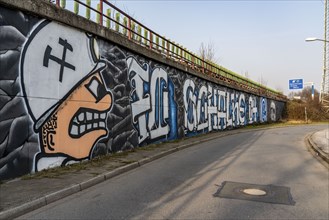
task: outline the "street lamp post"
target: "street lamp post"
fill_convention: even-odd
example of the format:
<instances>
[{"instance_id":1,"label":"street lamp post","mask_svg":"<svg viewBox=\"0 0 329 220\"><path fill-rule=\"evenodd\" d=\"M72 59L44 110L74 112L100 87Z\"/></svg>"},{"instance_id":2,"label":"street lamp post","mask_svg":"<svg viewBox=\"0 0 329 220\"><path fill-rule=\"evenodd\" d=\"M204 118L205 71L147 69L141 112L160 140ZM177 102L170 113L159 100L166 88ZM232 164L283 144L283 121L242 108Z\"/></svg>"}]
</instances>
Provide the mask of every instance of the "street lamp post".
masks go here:
<instances>
[{"instance_id":1,"label":"street lamp post","mask_svg":"<svg viewBox=\"0 0 329 220\"><path fill-rule=\"evenodd\" d=\"M328 43L329 41L326 40L313 37L308 37L310 38L306 38L305 41L307 42L318 41L322 41Z\"/></svg>"},{"instance_id":2,"label":"street lamp post","mask_svg":"<svg viewBox=\"0 0 329 220\"><path fill-rule=\"evenodd\" d=\"M329 78L327 65L328 61L327 52L327 43L329 43L329 41L324 39L321 39L313 37L310 37L305 39L306 42L320 41L324 42L324 46L323 65L323 70L321 87L320 94L320 102L327 112L328 110L329 112L329 81L328 83Z\"/></svg>"},{"instance_id":3,"label":"street lamp post","mask_svg":"<svg viewBox=\"0 0 329 220\"><path fill-rule=\"evenodd\" d=\"M328 23L328 15L329 17L328 8L328 0L325 0L324 9L324 39L314 38L316 37L305 38L306 42L319 41L320 41L324 42L323 63L323 70L321 87L320 94L320 102L322 106L327 113L329 112L329 74L328 67L329 63L328 58L328 49L327 51L329 41L328 30L329 32Z\"/></svg>"}]
</instances>

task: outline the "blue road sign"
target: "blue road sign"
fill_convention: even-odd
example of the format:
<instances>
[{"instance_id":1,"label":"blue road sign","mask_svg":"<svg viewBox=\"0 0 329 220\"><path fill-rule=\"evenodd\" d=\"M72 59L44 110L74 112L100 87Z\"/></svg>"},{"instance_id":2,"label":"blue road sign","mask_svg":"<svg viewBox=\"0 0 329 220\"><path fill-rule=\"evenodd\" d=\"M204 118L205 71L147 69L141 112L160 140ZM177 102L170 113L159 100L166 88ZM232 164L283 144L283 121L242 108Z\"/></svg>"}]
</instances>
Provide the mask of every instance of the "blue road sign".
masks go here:
<instances>
[{"instance_id":1,"label":"blue road sign","mask_svg":"<svg viewBox=\"0 0 329 220\"><path fill-rule=\"evenodd\" d=\"M303 79L291 79L293 80L289 80L289 89L303 89Z\"/></svg>"}]
</instances>

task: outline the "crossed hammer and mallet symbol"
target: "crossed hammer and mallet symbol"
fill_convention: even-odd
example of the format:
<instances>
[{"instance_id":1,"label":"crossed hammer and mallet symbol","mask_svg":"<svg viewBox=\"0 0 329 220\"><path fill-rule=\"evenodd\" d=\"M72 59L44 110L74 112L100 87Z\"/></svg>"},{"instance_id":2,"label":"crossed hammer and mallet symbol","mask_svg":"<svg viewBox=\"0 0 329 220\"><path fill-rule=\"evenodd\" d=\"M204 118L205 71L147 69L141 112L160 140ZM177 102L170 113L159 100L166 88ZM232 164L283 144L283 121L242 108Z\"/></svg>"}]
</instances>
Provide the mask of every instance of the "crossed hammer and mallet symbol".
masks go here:
<instances>
[{"instance_id":1,"label":"crossed hammer and mallet symbol","mask_svg":"<svg viewBox=\"0 0 329 220\"><path fill-rule=\"evenodd\" d=\"M63 51L62 58L57 57L51 54L52 48L48 45L45 51L44 56L43 62L43 66L48 67L49 63L49 60L52 60L56 62L60 65L59 80L61 83L63 79L64 69L65 67L70 69L75 70L75 66L65 61L66 60L66 56L67 50L73 52L73 50L72 45L68 43L66 39L64 40L61 38L59 38L59 42L58 43L63 46Z\"/></svg>"}]
</instances>

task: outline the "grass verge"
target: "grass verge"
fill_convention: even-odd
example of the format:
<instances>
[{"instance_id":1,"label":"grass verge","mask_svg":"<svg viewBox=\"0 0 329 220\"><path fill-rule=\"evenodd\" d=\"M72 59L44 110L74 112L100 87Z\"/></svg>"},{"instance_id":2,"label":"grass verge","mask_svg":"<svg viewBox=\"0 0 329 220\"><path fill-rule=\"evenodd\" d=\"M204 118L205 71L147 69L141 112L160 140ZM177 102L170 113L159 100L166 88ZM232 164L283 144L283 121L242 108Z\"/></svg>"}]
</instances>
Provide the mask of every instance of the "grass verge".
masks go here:
<instances>
[{"instance_id":1,"label":"grass verge","mask_svg":"<svg viewBox=\"0 0 329 220\"><path fill-rule=\"evenodd\" d=\"M118 165L113 166L109 165L108 169L113 169L119 166L119 164L126 165L131 163L136 162L136 160L130 159L125 159L127 155L133 152L144 151L151 151L158 148L163 147L168 144L179 143L187 139L194 140L192 139L200 137L200 135L198 135L191 137L184 137L184 138L160 143L152 144L145 146L140 147L130 150L101 156L88 160L61 167L58 167L45 170L33 174L29 174L21 177L21 179L26 180L36 178L36 179L47 178L60 178L60 176L70 173L76 173L82 171L87 170L94 167L100 167L105 165L109 160L118 163ZM264 128L279 127L299 125L320 124L328 124L328 122L310 122L306 123L305 121L282 121L284 122L274 123L259 124L247 125L238 129L255 129ZM210 133L202 134L201 135L205 135ZM1 185L4 181L0 182Z\"/></svg>"}]
</instances>

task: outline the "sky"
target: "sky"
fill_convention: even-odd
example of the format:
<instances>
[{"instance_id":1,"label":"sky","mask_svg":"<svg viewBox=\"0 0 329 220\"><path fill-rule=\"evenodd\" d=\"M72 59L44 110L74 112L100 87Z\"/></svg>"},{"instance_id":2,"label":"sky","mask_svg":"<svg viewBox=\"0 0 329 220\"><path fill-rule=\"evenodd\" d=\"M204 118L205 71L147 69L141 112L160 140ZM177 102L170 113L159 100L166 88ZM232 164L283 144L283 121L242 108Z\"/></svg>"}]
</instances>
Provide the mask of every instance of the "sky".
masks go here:
<instances>
[{"instance_id":1,"label":"sky","mask_svg":"<svg viewBox=\"0 0 329 220\"><path fill-rule=\"evenodd\" d=\"M323 68L323 42L305 42L305 38L312 37L323 38L324 32L324 0L214 0L210 1L192 0L146 0L142 1L136 0L108 0L112 3L152 30L172 40L194 52L198 52L201 43L213 43L218 64L234 72L249 78L257 82L262 82L268 87L281 91L286 95L290 92L299 90L289 90L288 80L293 79L302 79L306 82L313 82L316 90L320 91ZM92 0L93 4L98 0Z\"/></svg>"}]
</instances>

